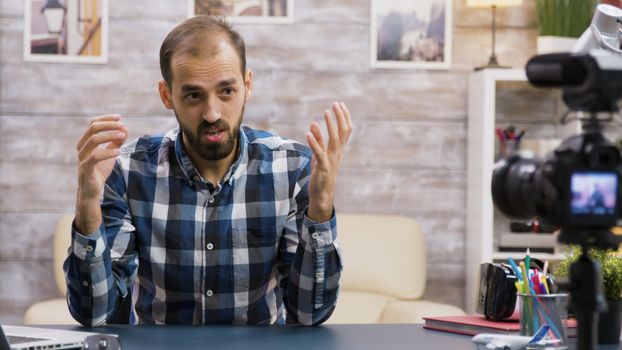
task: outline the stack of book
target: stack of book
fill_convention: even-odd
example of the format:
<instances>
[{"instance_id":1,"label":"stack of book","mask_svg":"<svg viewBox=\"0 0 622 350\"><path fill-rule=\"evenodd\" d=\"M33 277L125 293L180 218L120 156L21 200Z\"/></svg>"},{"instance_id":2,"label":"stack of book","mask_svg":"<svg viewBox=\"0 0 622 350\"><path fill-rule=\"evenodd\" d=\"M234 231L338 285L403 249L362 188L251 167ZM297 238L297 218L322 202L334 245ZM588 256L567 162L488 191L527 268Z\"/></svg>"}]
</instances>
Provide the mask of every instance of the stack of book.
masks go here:
<instances>
[{"instance_id":1,"label":"stack of book","mask_svg":"<svg viewBox=\"0 0 622 350\"><path fill-rule=\"evenodd\" d=\"M467 316L424 317L424 328L473 336L477 334L484 333L513 334L519 334L520 330L520 322L515 320L499 321L492 321L487 319L480 315L469 315ZM567 323L567 333L569 337L576 337L576 321L570 318Z\"/></svg>"}]
</instances>

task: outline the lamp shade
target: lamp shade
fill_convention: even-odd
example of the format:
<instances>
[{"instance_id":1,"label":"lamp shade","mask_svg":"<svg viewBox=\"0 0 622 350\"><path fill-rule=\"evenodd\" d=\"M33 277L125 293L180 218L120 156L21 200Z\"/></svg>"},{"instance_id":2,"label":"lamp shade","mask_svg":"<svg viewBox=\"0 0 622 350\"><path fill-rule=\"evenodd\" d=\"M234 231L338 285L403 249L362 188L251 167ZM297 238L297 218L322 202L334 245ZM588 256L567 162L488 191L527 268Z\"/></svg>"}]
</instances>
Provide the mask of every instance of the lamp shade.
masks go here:
<instances>
[{"instance_id":1,"label":"lamp shade","mask_svg":"<svg viewBox=\"0 0 622 350\"><path fill-rule=\"evenodd\" d=\"M500 7L507 7L520 6L523 1L521 0L467 0L466 3L467 7L489 7L493 6Z\"/></svg>"}]
</instances>

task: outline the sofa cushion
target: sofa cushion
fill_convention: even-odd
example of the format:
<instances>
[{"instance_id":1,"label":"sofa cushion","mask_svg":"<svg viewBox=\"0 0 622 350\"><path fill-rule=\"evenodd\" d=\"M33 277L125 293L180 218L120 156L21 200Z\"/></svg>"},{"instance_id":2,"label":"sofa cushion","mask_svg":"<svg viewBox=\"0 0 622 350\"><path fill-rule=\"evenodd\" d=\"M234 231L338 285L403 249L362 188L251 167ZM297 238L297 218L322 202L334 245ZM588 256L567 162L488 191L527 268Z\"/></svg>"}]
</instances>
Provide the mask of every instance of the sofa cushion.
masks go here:
<instances>
[{"instance_id":1,"label":"sofa cushion","mask_svg":"<svg viewBox=\"0 0 622 350\"><path fill-rule=\"evenodd\" d=\"M423 323L423 317L440 316L465 315L464 311L456 306L429 301L417 300L393 300L388 302L380 318L380 323Z\"/></svg>"},{"instance_id":2,"label":"sofa cushion","mask_svg":"<svg viewBox=\"0 0 622 350\"><path fill-rule=\"evenodd\" d=\"M71 315L70 315L66 300L62 298L59 298L38 302L30 306L26 312L24 318L24 324L61 324L78 325L79 323L75 321Z\"/></svg>"},{"instance_id":3,"label":"sofa cushion","mask_svg":"<svg viewBox=\"0 0 622 350\"><path fill-rule=\"evenodd\" d=\"M329 324L344 323L356 324L365 323L378 323L385 307L391 299L390 297L364 292L345 291L341 290L336 308L331 316L325 323Z\"/></svg>"},{"instance_id":4,"label":"sofa cushion","mask_svg":"<svg viewBox=\"0 0 622 350\"><path fill-rule=\"evenodd\" d=\"M386 215L355 214L339 213L338 218L338 235L344 257L344 269L342 274L341 285L343 290L365 292L390 296L400 299L417 299L424 293L426 277L425 245L422 232L417 222L413 219L406 217Z\"/></svg>"}]
</instances>

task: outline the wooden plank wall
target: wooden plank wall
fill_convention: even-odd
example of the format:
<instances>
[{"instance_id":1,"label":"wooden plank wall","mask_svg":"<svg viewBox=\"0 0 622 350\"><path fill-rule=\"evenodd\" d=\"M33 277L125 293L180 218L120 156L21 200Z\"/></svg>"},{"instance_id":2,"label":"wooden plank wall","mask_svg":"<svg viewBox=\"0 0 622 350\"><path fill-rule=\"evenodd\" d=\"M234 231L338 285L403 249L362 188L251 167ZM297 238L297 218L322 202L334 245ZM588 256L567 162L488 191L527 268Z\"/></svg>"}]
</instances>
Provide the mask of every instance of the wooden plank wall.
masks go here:
<instances>
[{"instance_id":1,"label":"wooden plank wall","mask_svg":"<svg viewBox=\"0 0 622 350\"><path fill-rule=\"evenodd\" d=\"M336 98L348 103L352 111L356 129L339 177L338 210L350 212L403 214L420 221L426 235L428 271L427 299L464 306L464 268L467 80L474 67L486 63L490 50L490 12L485 9L465 9L465 0L453 0L453 61L451 70L381 70L368 67L370 0L296 0L294 24L235 25L247 42L249 67L255 71L256 95L247 107L246 122L252 126L270 129L295 139L304 140L304 134L311 120L320 120L322 111ZM122 113L133 137L173 127L176 123L170 112L162 107L155 87L159 79L158 52L161 42L170 29L186 17L186 1L154 0L110 0L109 64L103 65L45 63L29 63L22 60L23 0L0 0L0 320L5 323L21 324L24 310L33 302L57 296L52 274L52 235L55 223L63 213L72 212L74 207L76 164L75 144L90 117L105 113ZM534 0L526 0L522 7L498 10L497 54L503 64L521 68L535 52L536 40Z\"/></svg>"}]
</instances>

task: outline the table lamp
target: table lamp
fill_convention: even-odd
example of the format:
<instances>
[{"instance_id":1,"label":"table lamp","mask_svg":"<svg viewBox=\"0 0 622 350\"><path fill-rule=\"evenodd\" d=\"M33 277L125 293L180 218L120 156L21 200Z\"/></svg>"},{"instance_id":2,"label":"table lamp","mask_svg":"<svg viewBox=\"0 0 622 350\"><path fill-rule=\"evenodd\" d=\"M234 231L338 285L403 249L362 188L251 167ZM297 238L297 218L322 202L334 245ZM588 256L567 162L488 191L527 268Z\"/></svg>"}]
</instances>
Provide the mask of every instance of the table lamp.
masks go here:
<instances>
[{"instance_id":1,"label":"table lamp","mask_svg":"<svg viewBox=\"0 0 622 350\"><path fill-rule=\"evenodd\" d=\"M489 58L489 61L486 65L475 68L475 70L480 70L486 68L509 68L500 65L497 60L495 52L495 44L496 22L496 7L506 7L519 6L522 4L522 0L466 0L467 7L481 8L484 7L490 7L492 11L492 52Z\"/></svg>"}]
</instances>

